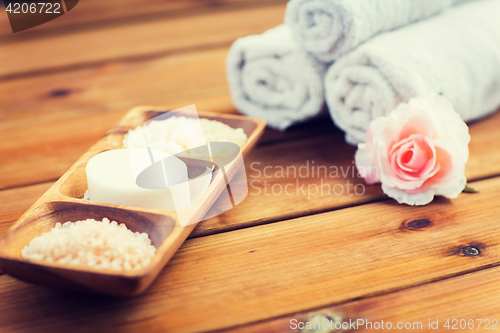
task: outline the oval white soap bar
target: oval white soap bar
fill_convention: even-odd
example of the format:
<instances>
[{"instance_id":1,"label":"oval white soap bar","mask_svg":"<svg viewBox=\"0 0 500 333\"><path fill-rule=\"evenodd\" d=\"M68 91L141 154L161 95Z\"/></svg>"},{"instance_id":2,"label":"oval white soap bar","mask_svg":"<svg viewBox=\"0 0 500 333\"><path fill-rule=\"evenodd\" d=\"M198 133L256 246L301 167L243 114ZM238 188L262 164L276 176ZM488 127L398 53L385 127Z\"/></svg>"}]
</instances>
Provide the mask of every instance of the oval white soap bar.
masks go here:
<instances>
[{"instance_id":1,"label":"oval white soap bar","mask_svg":"<svg viewBox=\"0 0 500 333\"><path fill-rule=\"evenodd\" d=\"M91 158L87 164L86 169L87 181L90 200L99 202L145 208L149 209L172 210L189 207L190 199L187 166L179 159L165 152L143 148L134 148L130 149L118 149L106 151ZM158 177L159 186L154 189L146 189L136 185L136 179L140 173L155 162L165 159L169 162L164 169L164 173L168 181L163 177ZM175 184L175 191L171 191L166 183ZM176 195L174 204L172 192Z\"/></svg>"}]
</instances>

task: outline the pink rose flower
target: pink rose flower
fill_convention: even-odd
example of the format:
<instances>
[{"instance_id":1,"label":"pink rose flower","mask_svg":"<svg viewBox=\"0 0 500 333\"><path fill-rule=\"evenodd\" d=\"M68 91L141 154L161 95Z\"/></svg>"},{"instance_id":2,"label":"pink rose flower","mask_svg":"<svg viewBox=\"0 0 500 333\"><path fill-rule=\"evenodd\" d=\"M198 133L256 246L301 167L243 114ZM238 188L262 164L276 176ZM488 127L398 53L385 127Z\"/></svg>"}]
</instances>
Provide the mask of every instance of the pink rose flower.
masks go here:
<instances>
[{"instance_id":1,"label":"pink rose flower","mask_svg":"<svg viewBox=\"0 0 500 333\"><path fill-rule=\"evenodd\" d=\"M408 103L401 103L386 117L380 117L373 120L368 128L365 143L359 144L355 157L355 162L359 173L365 180L369 184L381 182L384 193L402 203L410 205L424 205L432 201L435 195L441 195L450 198L455 198L462 192L466 184L464 172L469 153L468 148L470 137L467 126L448 100L437 94L431 94L420 97L410 99Z\"/></svg>"}]
</instances>

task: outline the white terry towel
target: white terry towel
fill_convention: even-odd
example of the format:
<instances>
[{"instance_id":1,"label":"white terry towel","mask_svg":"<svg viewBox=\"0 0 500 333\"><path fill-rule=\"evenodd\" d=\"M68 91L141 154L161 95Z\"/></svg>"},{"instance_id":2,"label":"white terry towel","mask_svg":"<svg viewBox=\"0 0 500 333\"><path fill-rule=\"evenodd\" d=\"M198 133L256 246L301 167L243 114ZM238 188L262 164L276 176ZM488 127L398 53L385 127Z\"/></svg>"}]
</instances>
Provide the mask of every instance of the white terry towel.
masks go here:
<instances>
[{"instance_id":1,"label":"white terry towel","mask_svg":"<svg viewBox=\"0 0 500 333\"><path fill-rule=\"evenodd\" d=\"M295 123L304 121L326 111L324 95L324 77L327 67L312 56L300 48L297 43L292 40L289 28L283 24L260 35L254 35L238 39L232 46L227 57L227 75L232 99L235 107L245 114L265 120L270 127L283 130Z\"/></svg>"},{"instance_id":2,"label":"white terry towel","mask_svg":"<svg viewBox=\"0 0 500 333\"><path fill-rule=\"evenodd\" d=\"M500 0L483 0L472 2L452 8L438 16L395 31L382 34L365 43L330 67L325 77L325 87L327 104L331 115L336 124L346 132L346 140L353 144L365 141L365 133L371 120L376 117L386 115L401 102L405 102L410 98L429 92L442 93L453 105L465 122L485 116L500 107Z\"/></svg>"},{"instance_id":3,"label":"white terry towel","mask_svg":"<svg viewBox=\"0 0 500 333\"><path fill-rule=\"evenodd\" d=\"M293 37L307 50L312 53L320 60L326 62L332 62L380 32L388 31L431 16L438 13L452 5L469 0L291 0L286 7L285 21L291 28Z\"/></svg>"}]
</instances>

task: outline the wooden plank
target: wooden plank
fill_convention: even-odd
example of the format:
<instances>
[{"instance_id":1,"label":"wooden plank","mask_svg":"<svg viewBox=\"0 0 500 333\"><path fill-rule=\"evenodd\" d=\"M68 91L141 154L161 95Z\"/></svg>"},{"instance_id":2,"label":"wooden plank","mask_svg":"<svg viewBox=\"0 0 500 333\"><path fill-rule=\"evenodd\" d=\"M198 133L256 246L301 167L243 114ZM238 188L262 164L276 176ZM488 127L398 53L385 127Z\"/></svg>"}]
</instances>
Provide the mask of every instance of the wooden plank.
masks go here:
<instances>
[{"instance_id":1,"label":"wooden plank","mask_svg":"<svg viewBox=\"0 0 500 333\"><path fill-rule=\"evenodd\" d=\"M2 157L0 183L0 188L8 188L55 180L61 176L78 158L110 128L109 124L117 122L123 113L109 113L99 116L88 117L83 121L79 121L75 124L67 121L52 122L50 126L27 126L18 131L18 129L1 131L2 137L9 140L2 140L2 146L0 150Z\"/></svg>"},{"instance_id":2,"label":"wooden plank","mask_svg":"<svg viewBox=\"0 0 500 333\"><path fill-rule=\"evenodd\" d=\"M410 329L402 329L406 331L418 331L449 332L450 328L444 327L449 319L450 326L461 332L469 331L474 332L483 331L489 321L488 329L494 329L495 322L500 324L500 287L500 268L497 267L476 272L383 295L304 313L297 313L277 319L226 330L224 332L254 333L269 332L267 333L300 332L299 326L306 325L314 317L320 315L321 320L330 316L339 316L345 323L354 322L360 319L365 320L354 332L372 332L374 327L381 327L382 320L385 323L383 327L387 330L387 322L394 330L400 322L403 328L406 323ZM429 321L435 329L429 330ZM495 324L496 330L500 328L499 324ZM457 325L453 320L457 319Z\"/></svg>"},{"instance_id":3,"label":"wooden plank","mask_svg":"<svg viewBox=\"0 0 500 333\"><path fill-rule=\"evenodd\" d=\"M217 12L207 16L203 14L185 17L176 17L165 20L150 21L79 32L49 37L4 44L0 56L0 62L10 65L0 67L0 79L64 69L78 68L103 64L116 59L134 59L158 57L178 52L190 51L202 48L217 46L230 46L237 38L257 33L261 33L266 30L282 23L285 9L284 3L279 5L223 11Z\"/></svg>"},{"instance_id":4,"label":"wooden plank","mask_svg":"<svg viewBox=\"0 0 500 333\"><path fill-rule=\"evenodd\" d=\"M159 331L178 332L220 329L350 301L460 275L500 264L500 226L497 222L500 215L500 177L473 183L480 193L464 194L453 200L440 199L425 207L410 207L387 201L205 237L189 240L180 249L152 287L142 296L131 299L113 299L96 296L78 296L78 302L74 302L74 295L25 284L4 276L0 277L0 320L4 327L28 331L34 327L62 332L77 327L82 330L98 329L103 330L121 324L120 331ZM481 251L479 256L469 257L462 255L461 249L470 245L477 246ZM430 218L431 222L426 228L411 228L410 220Z\"/></svg>"},{"instance_id":5,"label":"wooden plank","mask_svg":"<svg viewBox=\"0 0 500 333\"><path fill-rule=\"evenodd\" d=\"M102 28L107 26L162 18L169 18L183 16L195 15L201 13L211 13L229 8L250 7L268 4L286 3L286 0L205 0L201 1L197 0L152 0L145 3L139 0L110 0L106 1L92 0L79 1L81 2L69 14L32 29L13 34L7 16L0 14L0 42L35 38L41 35L45 36L49 34L63 34L77 30Z\"/></svg>"},{"instance_id":6,"label":"wooden plank","mask_svg":"<svg viewBox=\"0 0 500 333\"><path fill-rule=\"evenodd\" d=\"M25 187L20 187L13 189L0 191L0 239L5 234L12 224L13 224L52 184L52 182L38 184ZM0 269L0 275L4 274Z\"/></svg>"},{"instance_id":7,"label":"wooden plank","mask_svg":"<svg viewBox=\"0 0 500 333\"><path fill-rule=\"evenodd\" d=\"M500 125L500 108L496 113L479 121L469 124L469 130L471 137L471 141L469 145L470 156L466 166L466 176L471 179L475 178L475 174L489 164L500 166L500 135L498 129ZM484 177L496 175L498 171L490 170Z\"/></svg>"},{"instance_id":8,"label":"wooden plank","mask_svg":"<svg viewBox=\"0 0 500 333\"><path fill-rule=\"evenodd\" d=\"M18 128L35 125L46 125L53 121L74 119L90 115L113 111L124 111L138 105L163 105L174 108L197 103L199 109L225 111L234 111L229 94L225 71L225 59L228 51L228 47L200 52L166 56L156 60L119 62L96 67L0 82L0 89L4 92L0 96L0 130Z\"/></svg>"},{"instance_id":9,"label":"wooden plank","mask_svg":"<svg viewBox=\"0 0 500 333\"><path fill-rule=\"evenodd\" d=\"M8 228L54 183L52 182L43 183L29 186L0 191L0 238L4 235Z\"/></svg>"}]
</instances>

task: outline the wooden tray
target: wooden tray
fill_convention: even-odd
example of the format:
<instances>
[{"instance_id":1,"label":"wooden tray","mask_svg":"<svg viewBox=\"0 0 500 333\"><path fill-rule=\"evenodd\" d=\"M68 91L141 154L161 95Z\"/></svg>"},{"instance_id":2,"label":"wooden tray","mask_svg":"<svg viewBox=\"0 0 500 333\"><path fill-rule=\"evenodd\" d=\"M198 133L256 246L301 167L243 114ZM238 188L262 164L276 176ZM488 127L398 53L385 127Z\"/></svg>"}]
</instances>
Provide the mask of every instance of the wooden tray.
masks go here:
<instances>
[{"instance_id":1,"label":"wooden tray","mask_svg":"<svg viewBox=\"0 0 500 333\"><path fill-rule=\"evenodd\" d=\"M101 152L122 147L122 140L128 131L167 111L159 108L149 107L137 107L128 112L121 121L93 146L14 224L0 241L0 268L6 273L22 280L43 285L79 291L109 294L113 295L130 296L139 294L146 290L195 227L196 223L181 227L175 212L163 211L100 203L81 199L87 188L85 166L90 158ZM33 238L51 230L57 222L75 221L90 218L101 220L105 217L123 223L131 230L148 233L157 252L150 265L144 269L127 272L118 272L110 270L93 270L78 266L63 266L27 260L21 257L21 251ZM243 128L248 138L241 149L244 159L255 145L265 126L263 121L242 116L203 112L199 112L199 117L219 121L235 128ZM227 185L221 171L215 167L211 184L197 203L190 208L193 219L201 220ZM226 168L226 177L231 177L231 165Z\"/></svg>"}]
</instances>

